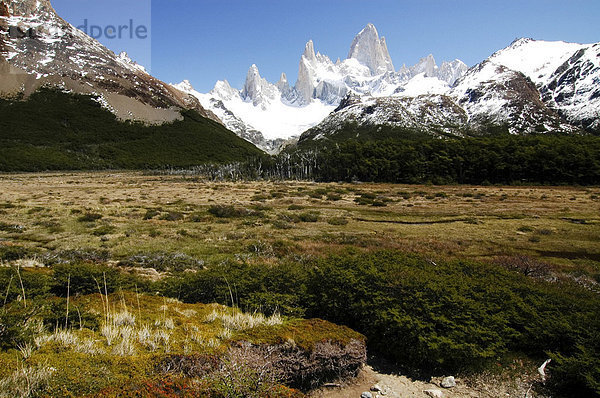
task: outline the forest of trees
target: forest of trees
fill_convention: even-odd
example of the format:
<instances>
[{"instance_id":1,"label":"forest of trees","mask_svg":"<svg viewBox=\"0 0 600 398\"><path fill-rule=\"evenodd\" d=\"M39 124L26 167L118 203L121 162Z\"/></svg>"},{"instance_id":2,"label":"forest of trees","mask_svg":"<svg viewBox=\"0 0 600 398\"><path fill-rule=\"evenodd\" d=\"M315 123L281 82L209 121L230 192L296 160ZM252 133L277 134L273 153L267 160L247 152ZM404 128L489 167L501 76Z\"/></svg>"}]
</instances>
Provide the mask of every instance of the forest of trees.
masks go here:
<instances>
[{"instance_id":1,"label":"forest of trees","mask_svg":"<svg viewBox=\"0 0 600 398\"><path fill-rule=\"evenodd\" d=\"M324 182L351 181L399 183L468 184L478 185L497 184L600 185L600 136L539 135L524 136L505 135L488 137L445 139L389 139L377 141L360 141L352 140L326 145L320 148L291 148L274 157L256 157L244 162L225 165L207 165L184 171L180 170L169 172L199 174L214 179L287 179L314 180Z\"/></svg>"}]
</instances>

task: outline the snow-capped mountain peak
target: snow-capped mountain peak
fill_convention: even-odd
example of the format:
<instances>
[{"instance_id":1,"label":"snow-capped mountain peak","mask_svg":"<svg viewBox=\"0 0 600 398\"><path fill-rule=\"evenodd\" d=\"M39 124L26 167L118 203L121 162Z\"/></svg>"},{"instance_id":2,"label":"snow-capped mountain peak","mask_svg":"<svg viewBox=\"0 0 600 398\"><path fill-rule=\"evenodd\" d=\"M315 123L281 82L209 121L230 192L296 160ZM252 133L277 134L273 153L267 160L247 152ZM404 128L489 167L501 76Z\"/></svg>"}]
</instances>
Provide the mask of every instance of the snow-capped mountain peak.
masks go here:
<instances>
[{"instance_id":1,"label":"snow-capped mountain peak","mask_svg":"<svg viewBox=\"0 0 600 398\"><path fill-rule=\"evenodd\" d=\"M316 61L316 56L314 48L314 43L311 39L305 44L305 49L302 55L307 61L311 62Z\"/></svg>"},{"instance_id":2,"label":"snow-capped mountain peak","mask_svg":"<svg viewBox=\"0 0 600 398\"><path fill-rule=\"evenodd\" d=\"M351 46L347 59L357 59L362 64L368 67L372 75L377 75L395 71L391 58L389 54L385 38L383 36L380 40L377 30L373 24L369 23L354 39Z\"/></svg>"},{"instance_id":3,"label":"snow-capped mountain peak","mask_svg":"<svg viewBox=\"0 0 600 398\"><path fill-rule=\"evenodd\" d=\"M496 52L490 57L490 61L505 66L510 69L521 72L527 76L538 85L545 84L552 74L577 51L585 47L581 44L558 41L553 42L536 40L529 38L522 38L514 41L506 48Z\"/></svg>"},{"instance_id":4,"label":"snow-capped mountain peak","mask_svg":"<svg viewBox=\"0 0 600 398\"><path fill-rule=\"evenodd\" d=\"M365 96L385 97L396 93L400 96L446 93L457 78L467 70L466 65L459 61L444 63L439 69L432 55L427 57L418 65L410 69L405 67L396 73L384 38L380 37L375 25L369 24L354 37L347 59L334 62L326 55L316 50L315 44L311 39L306 43L299 61L297 82L291 87L287 74L283 73L277 83L273 84L262 78L256 64L250 67L242 90L237 90L224 81L218 82L209 94L198 96L203 105L208 107L222 119L227 126L244 138L250 137L260 141L253 142L264 147L264 140L296 136L320 122L350 93Z\"/></svg>"},{"instance_id":5,"label":"snow-capped mountain peak","mask_svg":"<svg viewBox=\"0 0 600 398\"><path fill-rule=\"evenodd\" d=\"M240 95L240 91L232 87L227 80L221 80L217 81L214 87L209 94L214 97L224 100L230 100L235 98L237 99L241 99Z\"/></svg>"},{"instance_id":6,"label":"snow-capped mountain peak","mask_svg":"<svg viewBox=\"0 0 600 398\"><path fill-rule=\"evenodd\" d=\"M446 82L452 87L456 81L469 69L467 65L460 60L456 59L449 62L443 62L439 69L437 77L441 80Z\"/></svg>"},{"instance_id":7,"label":"snow-capped mountain peak","mask_svg":"<svg viewBox=\"0 0 600 398\"><path fill-rule=\"evenodd\" d=\"M100 104L119 118L158 124L179 119L181 115L178 109L195 109L205 117L214 117L213 113L204 111L198 100L179 91L148 74L145 69L130 59L126 53L117 55L97 41L58 16L49 0L0 0L0 79L3 83L3 94L11 95L31 93L43 86L58 87L76 93L95 95Z\"/></svg>"},{"instance_id":8,"label":"snow-capped mountain peak","mask_svg":"<svg viewBox=\"0 0 600 398\"><path fill-rule=\"evenodd\" d=\"M435 77L438 68L434 57L431 53L428 56L423 58L414 66L410 68L410 73L414 76L424 73L426 77Z\"/></svg>"},{"instance_id":9,"label":"snow-capped mountain peak","mask_svg":"<svg viewBox=\"0 0 600 398\"><path fill-rule=\"evenodd\" d=\"M192 92L194 89L189 80L184 80L180 83L176 84L172 84L172 86L173 86L181 91L188 93Z\"/></svg>"},{"instance_id":10,"label":"snow-capped mountain peak","mask_svg":"<svg viewBox=\"0 0 600 398\"><path fill-rule=\"evenodd\" d=\"M265 79L261 77L257 66L253 64L248 71L245 83L241 93L242 99L253 103L254 106L260 106L264 108L271 102L277 100L281 95L276 86L270 83Z\"/></svg>"}]
</instances>

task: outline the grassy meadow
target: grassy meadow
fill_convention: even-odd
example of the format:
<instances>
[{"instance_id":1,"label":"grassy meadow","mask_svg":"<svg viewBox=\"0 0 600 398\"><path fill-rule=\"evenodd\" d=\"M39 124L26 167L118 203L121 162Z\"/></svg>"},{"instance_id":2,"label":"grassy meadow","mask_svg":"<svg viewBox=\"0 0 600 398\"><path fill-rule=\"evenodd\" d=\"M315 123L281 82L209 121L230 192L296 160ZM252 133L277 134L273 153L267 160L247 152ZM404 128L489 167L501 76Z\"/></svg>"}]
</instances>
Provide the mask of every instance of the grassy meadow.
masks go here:
<instances>
[{"instance_id":1,"label":"grassy meadow","mask_svg":"<svg viewBox=\"0 0 600 398\"><path fill-rule=\"evenodd\" d=\"M353 373L363 354L351 342L367 340L370 351L383 353L412 375L467 374L516 363L537 364L551 356L553 383L535 387L559 395L600 394L600 347L596 338L600 328L600 187L454 186L287 182L209 182L198 177L158 175L137 172L10 174L0 175L0 291L2 303L0 338L1 386L15 388L39 375L37 390L26 396L152 396L154 389L169 388L174 397L182 391L214 397L297 396L335 377ZM274 349L280 359L265 379L256 378L263 370L253 368L253 377L243 377L230 369ZM326 351L344 372L328 370L314 359ZM79 365L85 377L77 378ZM47 369L70 369L53 373Z\"/></svg>"},{"instance_id":2,"label":"grassy meadow","mask_svg":"<svg viewBox=\"0 0 600 398\"><path fill-rule=\"evenodd\" d=\"M362 250L395 249L436 258L463 258L489 260L498 256L525 255L541 260L562 271L598 277L597 265L600 260L600 189L575 187L522 187L410 186L378 184L319 184L299 182L264 182L230 183L207 182L193 178L144 175L140 173L78 173L74 174L41 174L5 175L0 177L0 235L2 251L15 246L33 255L51 252L83 249L109 252L112 259L122 259L142 253L179 253L209 262L235 257L261 260L289 255L317 255L351 246Z\"/></svg>"}]
</instances>

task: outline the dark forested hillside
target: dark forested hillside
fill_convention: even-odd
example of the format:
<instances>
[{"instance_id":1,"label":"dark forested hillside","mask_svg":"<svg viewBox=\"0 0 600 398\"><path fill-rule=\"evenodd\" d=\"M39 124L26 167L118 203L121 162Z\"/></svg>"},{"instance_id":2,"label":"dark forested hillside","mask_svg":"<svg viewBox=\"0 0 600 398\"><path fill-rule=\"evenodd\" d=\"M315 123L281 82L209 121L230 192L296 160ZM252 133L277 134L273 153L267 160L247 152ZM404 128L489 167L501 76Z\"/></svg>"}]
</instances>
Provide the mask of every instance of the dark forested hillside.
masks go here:
<instances>
[{"instance_id":1,"label":"dark forested hillside","mask_svg":"<svg viewBox=\"0 0 600 398\"><path fill-rule=\"evenodd\" d=\"M223 163L243 160L250 156L257 156L262 153L251 144L237 136L218 123L203 117L194 111L183 111L183 120L159 126L148 126L143 124L120 121L90 96L72 94L50 89L41 89L25 100L0 100L0 171L31 171L76 169L83 170L115 168L132 169L159 168L167 166L188 167L205 163Z\"/></svg>"}]
</instances>

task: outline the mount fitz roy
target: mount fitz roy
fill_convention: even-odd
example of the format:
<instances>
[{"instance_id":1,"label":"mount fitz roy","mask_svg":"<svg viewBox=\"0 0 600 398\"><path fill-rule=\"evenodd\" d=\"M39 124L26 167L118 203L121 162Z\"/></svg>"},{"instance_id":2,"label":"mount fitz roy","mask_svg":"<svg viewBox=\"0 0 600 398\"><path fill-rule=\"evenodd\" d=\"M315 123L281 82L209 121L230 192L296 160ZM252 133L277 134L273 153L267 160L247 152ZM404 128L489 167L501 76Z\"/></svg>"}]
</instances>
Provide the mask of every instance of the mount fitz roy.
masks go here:
<instances>
[{"instance_id":1,"label":"mount fitz roy","mask_svg":"<svg viewBox=\"0 0 600 398\"><path fill-rule=\"evenodd\" d=\"M600 43L588 45L520 39L471 68L458 60L437 65L432 55L425 57L416 65L395 70L385 38L380 38L375 26L368 24L353 40L347 59L333 63L327 56L315 51L313 41L308 42L299 62L298 79L292 87L284 73L275 85L262 78L255 64L249 69L244 87L240 90L231 87L227 81L219 81L209 94L197 93L187 80L174 86L197 97L206 108L217 114L228 128L268 152L277 152L283 143L293 142L301 133L300 142L331 137L349 123L359 127L384 125L418 130L433 136L464 136L481 134L493 127L515 134L596 131L600 130Z\"/></svg>"},{"instance_id":2,"label":"mount fitz roy","mask_svg":"<svg viewBox=\"0 0 600 398\"><path fill-rule=\"evenodd\" d=\"M438 67L432 55L424 58L415 66L408 68L404 65L396 72L384 38L380 38L375 25L369 24L353 39L347 59L334 62L327 56L315 51L314 41L308 41L299 62L298 78L294 86L290 85L285 72L281 76L280 80L274 84L261 77L258 67L254 64L249 69L244 86L239 90L231 87L226 80L217 82L213 90L205 95L195 91L188 80L173 86L197 97L204 107L215 113L230 130L269 152L276 152L283 143L289 142L327 117L348 94L383 97L401 93L405 95L416 95L447 90L469 68L459 60L444 63Z\"/></svg>"}]
</instances>

